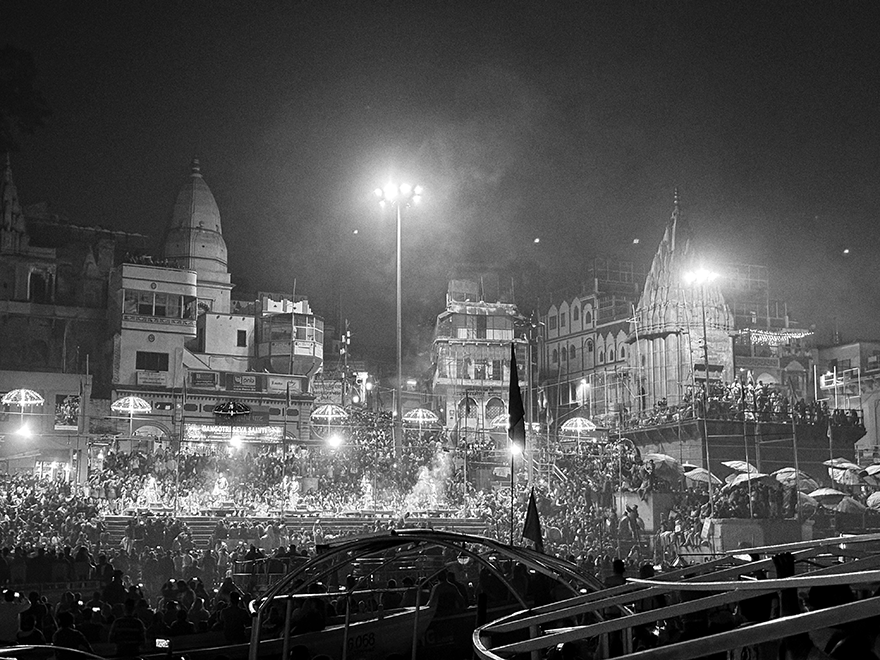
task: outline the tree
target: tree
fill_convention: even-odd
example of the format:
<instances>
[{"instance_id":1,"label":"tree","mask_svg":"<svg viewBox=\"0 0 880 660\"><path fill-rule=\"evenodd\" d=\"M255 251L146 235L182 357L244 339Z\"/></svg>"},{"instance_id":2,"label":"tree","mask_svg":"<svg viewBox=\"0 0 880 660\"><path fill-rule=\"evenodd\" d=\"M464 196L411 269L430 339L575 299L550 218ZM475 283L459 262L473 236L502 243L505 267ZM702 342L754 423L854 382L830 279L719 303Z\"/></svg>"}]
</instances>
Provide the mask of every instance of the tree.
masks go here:
<instances>
[{"instance_id":1,"label":"tree","mask_svg":"<svg viewBox=\"0 0 880 660\"><path fill-rule=\"evenodd\" d=\"M32 53L8 45L0 49L0 153L18 150L17 136L21 134L32 134L45 124L45 120L51 116L51 111L41 92L35 88L37 70Z\"/></svg>"}]
</instances>

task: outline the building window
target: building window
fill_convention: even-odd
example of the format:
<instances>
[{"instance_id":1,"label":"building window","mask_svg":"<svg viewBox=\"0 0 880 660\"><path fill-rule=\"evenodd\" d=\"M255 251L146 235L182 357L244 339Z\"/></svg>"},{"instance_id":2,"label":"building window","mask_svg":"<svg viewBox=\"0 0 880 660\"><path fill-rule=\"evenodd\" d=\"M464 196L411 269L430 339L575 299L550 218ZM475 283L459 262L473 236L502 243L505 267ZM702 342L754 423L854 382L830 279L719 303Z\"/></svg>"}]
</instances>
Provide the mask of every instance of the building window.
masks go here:
<instances>
[{"instance_id":1,"label":"building window","mask_svg":"<svg viewBox=\"0 0 880 660\"><path fill-rule=\"evenodd\" d=\"M622 344L619 349L619 356L621 360L625 359L626 355L625 348Z\"/></svg>"},{"instance_id":2,"label":"building window","mask_svg":"<svg viewBox=\"0 0 880 660\"><path fill-rule=\"evenodd\" d=\"M554 348L552 352L552 363L555 363L554 364L558 363L559 357L558 350Z\"/></svg>"},{"instance_id":3,"label":"building window","mask_svg":"<svg viewBox=\"0 0 880 660\"><path fill-rule=\"evenodd\" d=\"M584 324L589 326L592 322L592 315L591 311L588 310L584 312Z\"/></svg>"},{"instance_id":4,"label":"building window","mask_svg":"<svg viewBox=\"0 0 880 660\"><path fill-rule=\"evenodd\" d=\"M604 363L605 361L605 355L604 350L600 350L598 359L599 363Z\"/></svg>"},{"instance_id":5,"label":"building window","mask_svg":"<svg viewBox=\"0 0 880 660\"><path fill-rule=\"evenodd\" d=\"M613 362L615 358L614 348L610 348L608 352L608 360L609 362Z\"/></svg>"},{"instance_id":6,"label":"building window","mask_svg":"<svg viewBox=\"0 0 880 660\"><path fill-rule=\"evenodd\" d=\"M565 313L561 313L560 316L560 328L562 328L566 327L567 323L567 314Z\"/></svg>"},{"instance_id":7,"label":"building window","mask_svg":"<svg viewBox=\"0 0 880 660\"><path fill-rule=\"evenodd\" d=\"M572 309L572 320L576 322L579 318L579 307L575 305Z\"/></svg>"},{"instance_id":8,"label":"building window","mask_svg":"<svg viewBox=\"0 0 880 660\"><path fill-rule=\"evenodd\" d=\"M576 356L576 350L575 348L572 344L569 348L569 359L571 360L575 360Z\"/></svg>"},{"instance_id":9,"label":"building window","mask_svg":"<svg viewBox=\"0 0 880 660\"><path fill-rule=\"evenodd\" d=\"M476 338L481 339L485 339L487 335L487 316L476 316Z\"/></svg>"},{"instance_id":10,"label":"building window","mask_svg":"<svg viewBox=\"0 0 880 660\"><path fill-rule=\"evenodd\" d=\"M247 330L237 330L237 347L247 347Z\"/></svg>"},{"instance_id":11,"label":"building window","mask_svg":"<svg viewBox=\"0 0 880 660\"><path fill-rule=\"evenodd\" d=\"M140 370L157 371L168 371L169 365L169 355L166 353L151 352L137 351L136 356L136 369Z\"/></svg>"},{"instance_id":12,"label":"building window","mask_svg":"<svg viewBox=\"0 0 880 660\"><path fill-rule=\"evenodd\" d=\"M586 344L588 353L592 353L594 350L593 340L588 340Z\"/></svg>"},{"instance_id":13,"label":"building window","mask_svg":"<svg viewBox=\"0 0 880 660\"><path fill-rule=\"evenodd\" d=\"M557 327L557 317L554 315L549 317L549 329L554 331Z\"/></svg>"}]
</instances>

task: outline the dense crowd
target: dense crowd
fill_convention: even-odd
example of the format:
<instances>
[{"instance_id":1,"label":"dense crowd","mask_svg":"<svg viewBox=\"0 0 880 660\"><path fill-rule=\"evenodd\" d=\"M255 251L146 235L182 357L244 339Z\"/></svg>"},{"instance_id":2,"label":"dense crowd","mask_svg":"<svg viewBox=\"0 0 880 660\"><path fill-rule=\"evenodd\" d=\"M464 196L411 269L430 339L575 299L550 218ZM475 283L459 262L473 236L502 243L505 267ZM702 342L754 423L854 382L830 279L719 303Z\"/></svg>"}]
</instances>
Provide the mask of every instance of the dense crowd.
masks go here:
<instances>
[{"instance_id":1,"label":"dense crowd","mask_svg":"<svg viewBox=\"0 0 880 660\"><path fill-rule=\"evenodd\" d=\"M836 426L857 426L862 424L858 410L830 409L827 401L806 400L787 395L784 390L762 383L735 381L731 383L710 382L708 392L704 383L686 387L680 405L670 405L664 398L658 401L648 410L624 416L622 425L628 428L642 427L706 417L707 419L766 422L794 422L798 424L830 424ZM608 420L619 424L619 419Z\"/></svg>"}]
</instances>

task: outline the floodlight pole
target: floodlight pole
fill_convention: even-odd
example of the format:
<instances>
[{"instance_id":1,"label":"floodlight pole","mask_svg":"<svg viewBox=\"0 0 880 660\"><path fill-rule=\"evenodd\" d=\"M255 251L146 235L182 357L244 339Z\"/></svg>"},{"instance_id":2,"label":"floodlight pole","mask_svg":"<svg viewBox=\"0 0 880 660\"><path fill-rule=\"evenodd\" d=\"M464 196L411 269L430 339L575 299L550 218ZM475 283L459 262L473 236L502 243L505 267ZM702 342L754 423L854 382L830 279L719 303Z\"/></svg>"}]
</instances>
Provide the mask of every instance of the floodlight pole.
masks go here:
<instances>
[{"instance_id":1,"label":"floodlight pole","mask_svg":"<svg viewBox=\"0 0 880 660\"><path fill-rule=\"evenodd\" d=\"M402 212L400 200L396 205L396 358L397 374L395 404L395 415L393 427L395 458L399 458L402 453L403 435L402 402L402 261L401 257L402 241Z\"/></svg>"}]
</instances>

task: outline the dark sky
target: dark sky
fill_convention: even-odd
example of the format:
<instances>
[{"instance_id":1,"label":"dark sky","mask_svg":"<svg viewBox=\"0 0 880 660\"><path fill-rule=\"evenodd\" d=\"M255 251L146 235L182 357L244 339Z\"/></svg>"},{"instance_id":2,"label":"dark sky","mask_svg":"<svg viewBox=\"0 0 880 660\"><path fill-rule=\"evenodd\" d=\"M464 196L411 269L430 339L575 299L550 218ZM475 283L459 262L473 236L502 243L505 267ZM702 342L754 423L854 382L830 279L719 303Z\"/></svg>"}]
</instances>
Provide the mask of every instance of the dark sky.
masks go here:
<instances>
[{"instance_id":1,"label":"dark sky","mask_svg":"<svg viewBox=\"0 0 880 660\"><path fill-rule=\"evenodd\" d=\"M352 320L356 349L393 351L394 222L374 204L370 190L395 178L424 184L424 205L404 218L405 305L410 324L428 324L442 308L447 272L456 261L518 263L557 284L575 280L583 259L605 253L649 262L670 213L673 187L679 186L685 212L708 258L770 264L777 294L789 300L795 317L827 337L836 317L844 339L879 338L880 74L876 5L868 2L365 2L5 1L0 9L0 40L32 51L40 72L39 85L55 114L13 157L14 173L23 203L46 201L73 221L147 233L159 238L194 154L220 206L233 279L243 289L289 290L294 279L319 313L332 319L340 307Z\"/></svg>"}]
</instances>

